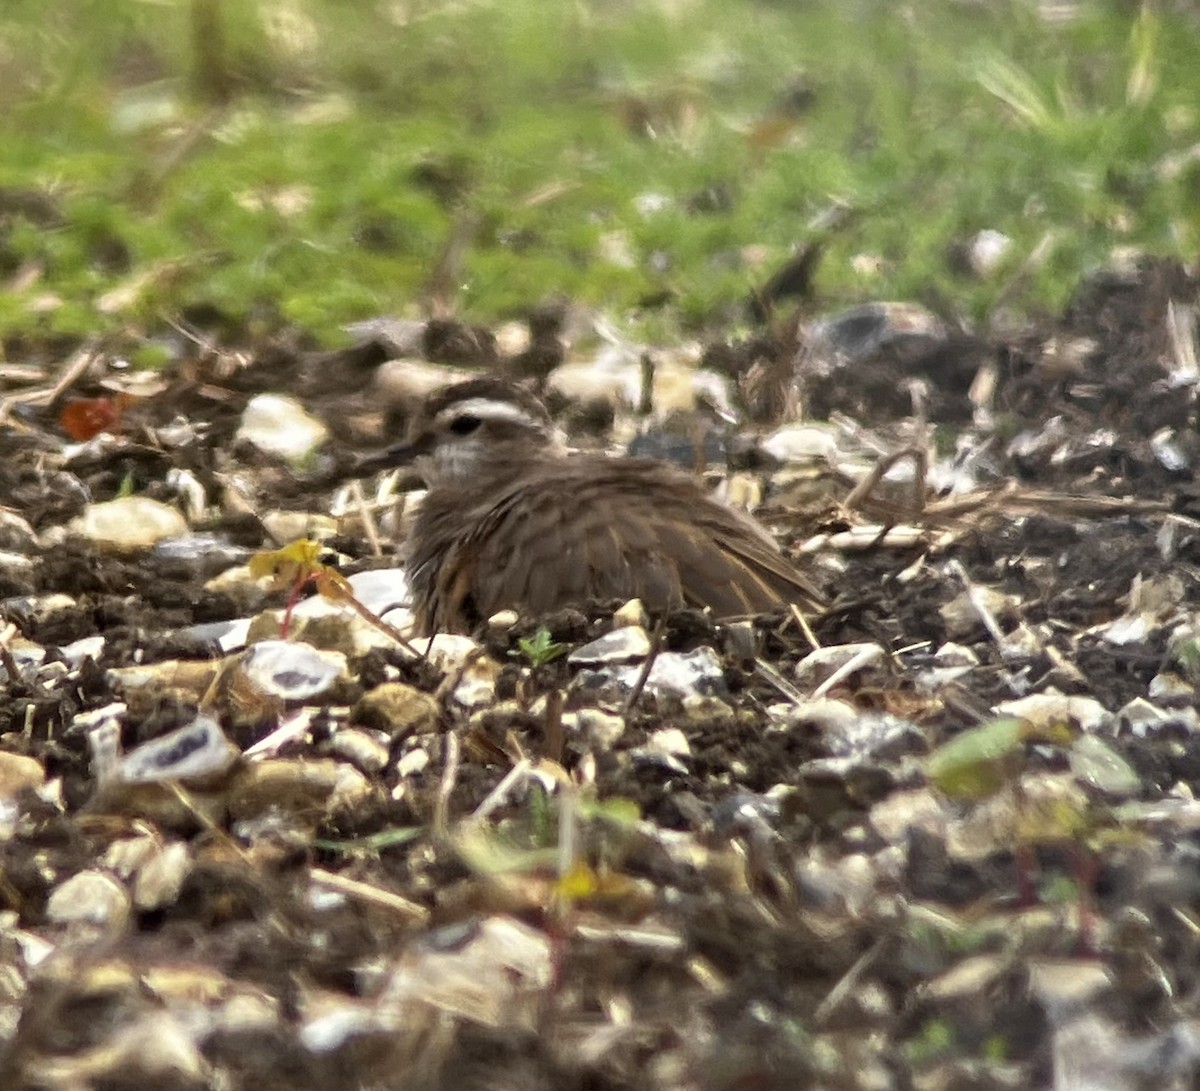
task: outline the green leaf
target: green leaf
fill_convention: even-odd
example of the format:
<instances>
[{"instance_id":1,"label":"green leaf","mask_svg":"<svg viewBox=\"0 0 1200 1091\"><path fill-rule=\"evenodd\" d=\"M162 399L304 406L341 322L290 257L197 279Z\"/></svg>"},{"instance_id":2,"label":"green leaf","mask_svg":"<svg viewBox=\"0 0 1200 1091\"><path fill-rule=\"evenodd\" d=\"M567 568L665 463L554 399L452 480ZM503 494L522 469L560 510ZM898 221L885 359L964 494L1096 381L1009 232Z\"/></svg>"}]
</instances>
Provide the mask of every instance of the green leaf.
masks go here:
<instances>
[{"instance_id":1,"label":"green leaf","mask_svg":"<svg viewBox=\"0 0 1200 1091\"><path fill-rule=\"evenodd\" d=\"M517 641L519 650L534 667L539 667L560 657L567 651L567 645L552 641L550 632L546 627L540 627L532 637L521 638Z\"/></svg>"},{"instance_id":2,"label":"green leaf","mask_svg":"<svg viewBox=\"0 0 1200 1091\"><path fill-rule=\"evenodd\" d=\"M963 800L978 800L993 794L1012 781L1022 765L1024 736L1022 720L1005 718L966 730L936 749L927 760L926 773L932 783L948 797Z\"/></svg>"},{"instance_id":3,"label":"green leaf","mask_svg":"<svg viewBox=\"0 0 1200 1091\"><path fill-rule=\"evenodd\" d=\"M132 472L127 472L123 478L118 488L115 498L117 499L126 498L134 495L136 490L136 482Z\"/></svg>"},{"instance_id":4,"label":"green leaf","mask_svg":"<svg viewBox=\"0 0 1200 1091\"><path fill-rule=\"evenodd\" d=\"M590 800L583 797L579 803L579 812L581 817L589 819L600 819L605 820L619 827L631 827L641 819L640 809L635 801L622 797L613 797L605 800Z\"/></svg>"},{"instance_id":5,"label":"green leaf","mask_svg":"<svg viewBox=\"0 0 1200 1091\"><path fill-rule=\"evenodd\" d=\"M1068 759L1072 772L1078 779L1099 790L1112 795L1127 796L1137 792L1141 785L1141 780L1131 765L1106 742L1094 734L1083 734L1070 749Z\"/></svg>"}]
</instances>

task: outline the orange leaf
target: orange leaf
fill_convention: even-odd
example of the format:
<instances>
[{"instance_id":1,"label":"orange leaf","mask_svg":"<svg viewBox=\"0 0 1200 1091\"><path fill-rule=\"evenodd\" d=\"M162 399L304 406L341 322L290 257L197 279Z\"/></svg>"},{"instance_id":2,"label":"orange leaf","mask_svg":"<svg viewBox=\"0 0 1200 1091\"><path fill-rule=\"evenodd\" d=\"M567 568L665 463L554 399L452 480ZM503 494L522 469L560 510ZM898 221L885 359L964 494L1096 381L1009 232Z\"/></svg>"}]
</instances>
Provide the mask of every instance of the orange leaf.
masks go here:
<instances>
[{"instance_id":1,"label":"orange leaf","mask_svg":"<svg viewBox=\"0 0 1200 1091\"><path fill-rule=\"evenodd\" d=\"M59 415L59 425L71 439L81 442L88 440L100 433L118 426L126 401L122 396L112 397L104 396L93 398L74 398L67 402Z\"/></svg>"}]
</instances>

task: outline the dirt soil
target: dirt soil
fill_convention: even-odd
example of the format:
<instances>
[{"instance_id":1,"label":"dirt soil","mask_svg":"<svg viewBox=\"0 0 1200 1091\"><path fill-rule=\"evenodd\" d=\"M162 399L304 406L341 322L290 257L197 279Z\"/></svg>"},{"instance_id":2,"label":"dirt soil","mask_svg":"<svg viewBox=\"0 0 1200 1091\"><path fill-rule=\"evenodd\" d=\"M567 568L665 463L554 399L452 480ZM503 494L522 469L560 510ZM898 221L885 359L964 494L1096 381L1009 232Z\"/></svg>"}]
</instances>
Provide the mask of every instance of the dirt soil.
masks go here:
<instances>
[{"instance_id":1,"label":"dirt soil","mask_svg":"<svg viewBox=\"0 0 1200 1091\"><path fill-rule=\"evenodd\" d=\"M375 342L331 357L279 342L241 358L191 345L155 393L123 410L113 441L71 445L61 430L63 399L9 406L0 437L0 614L8 624L0 712L0 1087L9 1088L1115 1088L1196 1086L1200 1070L1200 736L1194 687L1200 680L1200 513L1194 324L1198 282L1177 264L1147 263L1088 281L1063 315L1010 336L950 336L918 352L886 346L798 382L799 401L844 424L879 460L916 443L918 476L861 489L843 465L809 476L746 452L769 423L747 423L721 447L765 497L757 513L830 595L832 607L804 620L785 612L730 630L693 611L648 621L658 654L715 648L722 677L690 698L593 686L564 654L536 663L528 642L540 627L571 650L613 628L611 603L478 633L495 695L472 708L455 696L471 662L447 669L384 642L350 659L334 690L257 709L240 702L204 626L283 606L286 589L260 603L214 578L279 542L269 510L327 514L349 459L397 424L377 406L375 372L391 351ZM181 506L180 470L205 495L201 551L114 553L63 527L93 504L131 493ZM228 766L146 783L104 777L97 727L112 707L121 755L210 715L238 752ZM293 394L334 430L329 452L301 474L234 438L246 402L257 392ZM751 373L791 368L795 344L767 338L709 348L748 399ZM346 522L322 543L344 575L397 563ZM1024 724L1015 743L999 729L964 761L971 788L945 769L945 744L1008 715ZM560 398L554 406L576 437L594 443L612 418ZM173 673L142 692L128 669L158 665ZM1090 765L1076 744L1088 733L1104 741ZM956 458L929 459L922 435ZM162 443L168 428L188 430L188 442ZM107 396L82 378L73 394Z\"/></svg>"}]
</instances>

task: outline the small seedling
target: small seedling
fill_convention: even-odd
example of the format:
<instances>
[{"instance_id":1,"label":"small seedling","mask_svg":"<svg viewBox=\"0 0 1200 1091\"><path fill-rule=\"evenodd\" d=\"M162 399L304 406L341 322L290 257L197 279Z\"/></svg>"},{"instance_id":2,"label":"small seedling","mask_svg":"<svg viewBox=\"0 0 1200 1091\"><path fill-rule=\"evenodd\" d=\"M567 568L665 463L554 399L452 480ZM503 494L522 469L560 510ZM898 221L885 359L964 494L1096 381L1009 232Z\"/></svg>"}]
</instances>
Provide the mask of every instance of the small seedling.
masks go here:
<instances>
[{"instance_id":1,"label":"small seedling","mask_svg":"<svg viewBox=\"0 0 1200 1091\"><path fill-rule=\"evenodd\" d=\"M518 650L535 669L551 662L565 654L568 649L567 645L553 641L549 630L543 626L538 629L531 637L518 638Z\"/></svg>"},{"instance_id":2,"label":"small seedling","mask_svg":"<svg viewBox=\"0 0 1200 1091\"><path fill-rule=\"evenodd\" d=\"M134 476L131 472L127 472L122 479L116 494L115 499L122 499L130 497L134 495L136 491L136 484Z\"/></svg>"},{"instance_id":3,"label":"small seedling","mask_svg":"<svg viewBox=\"0 0 1200 1091\"><path fill-rule=\"evenodd\" d=\"M1109 809L1082 796L1033 800L1022 790L1021 777L1026 767L1028 745L1036 743L1064 748L1075 781L1110 794L1126 795L1138 789L1138 776L1122 756L1098 736L1081 731L1076 724L1058 721L1039 724L1012 718L1000 719L964 731L931 753L925 767L930 781L943 795L962 803L978 802L1006 790L1012 793L1018 808L1014 834L1020 904L1027 906L1035 901L1031 879L1034 846L1044 843L1070 846L1076 864L1075 888L1080 914L1080 947L1091 951L1090 879L1099 848L1120 835Z\"/></svg>"}]
</instances>

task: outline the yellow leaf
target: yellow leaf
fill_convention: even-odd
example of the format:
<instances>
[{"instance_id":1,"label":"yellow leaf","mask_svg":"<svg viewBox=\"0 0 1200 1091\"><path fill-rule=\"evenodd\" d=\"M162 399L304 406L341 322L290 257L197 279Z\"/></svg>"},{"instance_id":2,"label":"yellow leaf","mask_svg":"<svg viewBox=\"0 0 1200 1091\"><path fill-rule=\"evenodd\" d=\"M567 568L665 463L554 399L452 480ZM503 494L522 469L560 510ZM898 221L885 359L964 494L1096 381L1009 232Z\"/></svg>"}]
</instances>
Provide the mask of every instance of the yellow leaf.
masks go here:
<instances>
[{"instance_id":1,"label":"yellow leaf","mask_svg":"<svg viewBox=\"0 0 1200 1091\"><path fill-rule=\"evenodd\" d=\"M323 568L319 561L322 548L319 543L305 539L299 539L277 550L257 552L251 557L248 565L251 575L256 578L271 577L282 583L287 583L311 576Z\"/></svg>"},{"instance_id":2,"label":"yellow leaf","mask_svg":"<svg viewBox=\"0 0 1200 1091\"><path fill-rule=\"evenodd\" d=\"M600 884L595 871L585 863L576 861L566 873L561 876L556 885L556 890L559 896L569 901L576 901L592 896L598 891Z\"/></svg>"}]
</instances>

